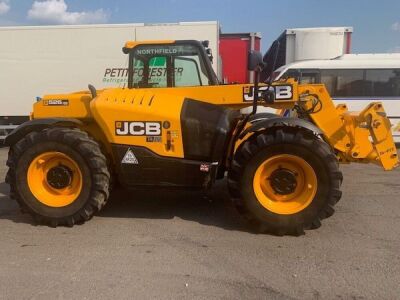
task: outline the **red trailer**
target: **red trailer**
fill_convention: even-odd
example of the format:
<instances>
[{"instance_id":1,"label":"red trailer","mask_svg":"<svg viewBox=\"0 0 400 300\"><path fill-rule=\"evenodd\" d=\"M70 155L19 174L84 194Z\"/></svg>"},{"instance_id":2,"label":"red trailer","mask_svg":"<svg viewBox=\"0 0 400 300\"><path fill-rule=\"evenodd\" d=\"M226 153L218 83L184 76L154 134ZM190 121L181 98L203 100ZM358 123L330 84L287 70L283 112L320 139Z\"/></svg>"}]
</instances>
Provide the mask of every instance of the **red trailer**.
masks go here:
<instances>
[{"instance_id":1,"label":"red trailer","mask_svg":"<svg viewBox=\"0 0 400 300\"><path fill-rule=\"evenodd\" d=\"M248 60L248 51L253 50L260 51L261 37L260 33L224 33L220 35L220 43L219 48L222 64L222 76L224 83L252 83L254 79L254 73L247 70Z\"/></svg>"}]
</instances>

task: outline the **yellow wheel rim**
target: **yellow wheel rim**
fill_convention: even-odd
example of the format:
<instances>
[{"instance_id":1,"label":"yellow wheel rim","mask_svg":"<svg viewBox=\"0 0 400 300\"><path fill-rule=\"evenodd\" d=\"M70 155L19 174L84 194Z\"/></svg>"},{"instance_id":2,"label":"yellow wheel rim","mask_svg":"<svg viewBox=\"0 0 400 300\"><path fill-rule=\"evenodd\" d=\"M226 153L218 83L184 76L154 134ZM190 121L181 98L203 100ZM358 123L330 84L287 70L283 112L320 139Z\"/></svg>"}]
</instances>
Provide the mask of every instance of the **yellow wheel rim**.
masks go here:
<instances>
[{"instance_id":1,"label":"yellow wheel rim","mask_svg":"<svg viewBox=\"0 0 400 300\"><path fill-rule=\"evenodd\" d=\"M254 175L253 184L254 192L259 202L263 207L272 212L277 214L288 215L297 213L308 207L315 197L317 189L317 177L312 167L303 159L297 156L285 154L281 154L272 157L264 161L257 169Z\"/></svg>"},{"instance_id":2,"label":"yellow wheel rim","mask_svg":"<svg viewBox=\"0 0 400 300\"><path fill-rule=\"evenodd\" d=\"M60 152L46 152L36 157L30 164L28 169L27 178L28 186L31 192L38 201L50 207L64 207L74 202L80 195L82 188L82 174L78 165L75 161L65 154Z\"/></svg>"}]
</instances>

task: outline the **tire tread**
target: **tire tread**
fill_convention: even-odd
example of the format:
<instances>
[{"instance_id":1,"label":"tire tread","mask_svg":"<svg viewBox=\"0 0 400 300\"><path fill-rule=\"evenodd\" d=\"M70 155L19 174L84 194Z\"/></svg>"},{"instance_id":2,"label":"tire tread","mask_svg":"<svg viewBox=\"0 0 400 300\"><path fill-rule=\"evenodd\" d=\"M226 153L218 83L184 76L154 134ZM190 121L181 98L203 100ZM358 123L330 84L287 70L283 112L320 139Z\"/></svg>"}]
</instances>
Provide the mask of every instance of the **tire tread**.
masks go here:
<instances>
[{"instance_id":1,"label":"tire tread","mask_svg":"<svg viewBox=\"0 0 400 300\"><path fill-rule=\"evenodd\" d=\"M22 211L25 211L32 215L36 222L48 225L52 227L63 226L71 227L76 224L81 224L89 220L99 211L105 206L109 197L110 173L108 166L106 157L101 150L99 144L85 132L77 128L73 128L53 127L54 128L48 128L38 132L32 132L28 134L10 148L7 162L8 170L6 177L6 181L10 186L10 197L17 201ZM28 206L17 190L16 181L16 167L23 153L31 147L45 141L56 142L73 147L85 160L90 170L93 183L89 199L82 208L72 215L63 217L56 218L39 215Z\"/></svg>"},{"instance_id":2,"label":"tire tread","mask_svg":"<svg viewBox=\"0 0 400 300\"><path fill-rule=\"evenodd\" d=\"M342 193L339 189L343 179L342 173L339 169L337 159L331 147L325 142L313 134L303 129L294 127L282 127L274 130L260 132L255 134L242 144L236 152L232 161L232 167L228 173L228 186L233 204L241 215L251 226L256 231L262 233L271 233L279 236L284 235L299 235L304 234L304 230L309 229L315 229L321 227L321 220L329 217L334 214L334 205L340 200ZM330 190L329 195L317 216L306 224L302 224L295 228L283 228L278 225L274 228L265 226L262 222L258 221L245 205L240 190L240 181L246 165L255 154L265 148L279 143L288 143L299 144L305 147L313 149L316 154L323 158L326 167L327 167L332 186Z\"/></svg>"}]
</instances>

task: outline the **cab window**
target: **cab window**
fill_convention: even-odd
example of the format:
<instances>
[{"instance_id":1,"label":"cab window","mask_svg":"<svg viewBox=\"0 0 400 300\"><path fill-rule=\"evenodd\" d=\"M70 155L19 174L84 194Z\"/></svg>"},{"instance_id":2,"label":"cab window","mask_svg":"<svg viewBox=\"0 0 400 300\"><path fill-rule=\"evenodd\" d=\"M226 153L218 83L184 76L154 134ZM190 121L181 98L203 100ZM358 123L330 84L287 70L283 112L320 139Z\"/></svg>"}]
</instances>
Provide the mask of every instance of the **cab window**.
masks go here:
<instances>
[{"instance_id":1,"label":"cab window","mask_svg":"<svg viewBox=\"0 0 400 300\"><path fill-rule=\"evenodd\" d=\"M197 62L193 58L183 57L177 57L175 60L175 66L176 70L175 75L175 87L194 86L199 86L203 85L202 80Z\"/></svg>"},{"instance_id":2,"label":"cab window","mask_svg":"<svg viewBox=\"0 0 400 300\"><path fill-rule=\"evenodd\" d=\"M211 76L202 58L200 50L196 45L181 44L183 45L145 45L136 47L131 55L131 64L133 69L132 82L132 87L137 88L154 88L173 87L200 86L209 85L213 83Z\"/></svg>"},{"instance_id":3,"label":"cab window","mask_svg":"<svg viewBox=\"0 0 400 300\"><path fill-rule=\"evenodd\" d=\"M143 60L136 58L133 61L133 81L137 83L142 81L143 80L144 64Z\"/></svg>"},{"instance_id":4,"label":"cab window","mask_svg":"<svg viewBox=\"0 0 400 300\"><path fill-rule=\"evenodd\" d=\"M167 57L163 56L157 56L152 58L151 58L149 62L149 68L148 81L149 85L150 85L154 87L167 87Z\"/></svg>"}]
</instances>

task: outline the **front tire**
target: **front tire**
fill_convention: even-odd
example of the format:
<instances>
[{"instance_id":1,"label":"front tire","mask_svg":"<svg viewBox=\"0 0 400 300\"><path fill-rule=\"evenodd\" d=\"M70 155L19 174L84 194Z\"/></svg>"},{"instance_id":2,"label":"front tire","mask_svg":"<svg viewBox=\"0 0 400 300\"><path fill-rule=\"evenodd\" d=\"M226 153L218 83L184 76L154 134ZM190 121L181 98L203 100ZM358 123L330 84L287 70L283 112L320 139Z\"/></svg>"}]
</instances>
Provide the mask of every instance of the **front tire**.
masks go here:
<instances>
[{"instance_id":1,"label":"front tire","mask_svg":"<svg viewBox=\"0 0 400 300\"><path fill-rule=\"evenodd\" d=\"M22 210L32 215L38 222L55 227L59 225L70 226L87 221L104 206L109 196L110 176L106 159L100 148L99 144L89 137L87 133L78 129L64 128L51 128L38 132L32 132L18 142L10 148L7 164L9 168L5 181L10 185L11 197L16 199Z\"/></svg>"},{"instance_id":2,"label":"front tire","mask_svg":"<svg viewBox=\"0 0 400 300\"><path fill-rule=\"evenodd\" d=\"M255 134L242 144L235 153L231 169L228 174L228 182L232 200L237 209L249 222L257 232L266 232L278 235L298 235L303 234L305 229L319 228L321 220L330 216L334 213L334 206L341 197L340 187L342 179L342 174L339 170L337 159L330 147L323 141L310 132L299 128L283 127Z\"/></svg>"}]
</instances>

